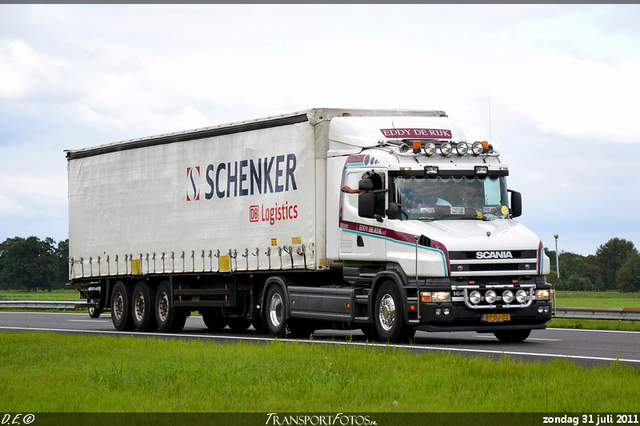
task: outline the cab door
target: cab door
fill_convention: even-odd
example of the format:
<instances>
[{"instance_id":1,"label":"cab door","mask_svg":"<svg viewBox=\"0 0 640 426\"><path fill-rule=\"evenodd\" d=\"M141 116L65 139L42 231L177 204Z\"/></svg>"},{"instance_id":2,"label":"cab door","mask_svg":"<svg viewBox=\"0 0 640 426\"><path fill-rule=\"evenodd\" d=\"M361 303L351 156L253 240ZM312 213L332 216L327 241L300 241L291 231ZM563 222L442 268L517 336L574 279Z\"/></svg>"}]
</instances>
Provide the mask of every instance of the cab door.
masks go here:
<instances>
[{"instance_id":1,"label":"cab door","mask_svg":"<svg viewBox=\"0 0 640 426\"><path fill-rule=\"evenodd\" d=\"M342 193L340 216L340 241L339 256L341 260L364 261L386 261L386 254L385 243L387 234L385 212L387 201L386 183L387 179L386 170L369 168L348 170L343 183L353 189L358 189L360 193Z\"/></svg>"}]
</instances>

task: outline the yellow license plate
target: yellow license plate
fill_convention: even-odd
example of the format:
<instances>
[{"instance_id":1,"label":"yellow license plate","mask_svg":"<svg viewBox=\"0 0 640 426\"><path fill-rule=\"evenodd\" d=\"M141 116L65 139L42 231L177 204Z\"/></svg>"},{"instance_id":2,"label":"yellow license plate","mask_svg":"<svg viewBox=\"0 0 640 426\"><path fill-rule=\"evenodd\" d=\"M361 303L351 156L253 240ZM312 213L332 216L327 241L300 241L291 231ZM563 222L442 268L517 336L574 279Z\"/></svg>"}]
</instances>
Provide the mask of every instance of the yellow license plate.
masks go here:
<instances>
[{"instance_id":1,"label":"yellow license plate","mask_svg":"<svg viewBox=\"0 0 640 426\"><path fill-rule=\"evenodd\" d=\"M491 322L497 322L510 321L510 314L484 314L482 317L482 321Z\"/></svg>"}]
</instances>

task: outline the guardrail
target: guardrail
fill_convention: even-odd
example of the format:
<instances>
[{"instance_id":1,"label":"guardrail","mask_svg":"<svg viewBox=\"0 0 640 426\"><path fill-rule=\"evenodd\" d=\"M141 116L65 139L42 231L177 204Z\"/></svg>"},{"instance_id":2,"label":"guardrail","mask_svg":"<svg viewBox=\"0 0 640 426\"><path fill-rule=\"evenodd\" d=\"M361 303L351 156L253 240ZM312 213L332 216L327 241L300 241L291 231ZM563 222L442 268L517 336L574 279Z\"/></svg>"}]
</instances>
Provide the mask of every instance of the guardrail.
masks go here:
<instances>
[{"instance_id":1,"label":"guardrail","mask_svg":"<svg viewBox=\"0 0 640 426\"><path fill-rule=\"evenodd\" d=\"M609 320L615 320L640 321L640 308L610 308L588 307L556 307L555 318L578 319Z\"/></svg>"},{"instance_id":2,"label":"guardrail","mask_svg":"<svg viewBox=\"0 0 640 426\"><path fill-rule=\"evenodd\" d=\"M52 301L18 300L0 300L0 308L11 308L50 309L85 309L93 307L97 307L97 303L89 303L85 301L77 300L79 301Z\"/></svg>"},{"instance_id":3,"label":"guardrail","mask_svg":"<svg viewBox=\"0 0 640 426\"><path fill-rule=\"evenodd\" d=\"M556 307L555 318L578 319L607 320L615 320L640 321L640 308L609 308L587 307L560 307ZM0 308L19 308L42 309L85 309L93 307L97 307L97 303L90 303L83 301L38 301L16 300L0 300Z\"/></svg>"}]
</instances>

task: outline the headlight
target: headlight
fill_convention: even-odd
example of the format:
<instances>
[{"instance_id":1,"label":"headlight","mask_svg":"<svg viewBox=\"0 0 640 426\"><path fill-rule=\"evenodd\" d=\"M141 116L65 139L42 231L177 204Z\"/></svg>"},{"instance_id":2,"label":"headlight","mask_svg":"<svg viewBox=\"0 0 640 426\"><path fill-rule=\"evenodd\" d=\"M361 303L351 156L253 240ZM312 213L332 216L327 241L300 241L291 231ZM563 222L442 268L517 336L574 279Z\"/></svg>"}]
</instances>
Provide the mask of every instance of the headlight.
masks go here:
<instances>
[{"instance_id":1,"label":"headlight","mask_svg":"<svg viewBox=\"0 0 640 426\"><path fill-rule=\"evenodd\" d=\"M468 144L465 142L459 142L456 146L456 150L458 155L462 156L466 154L468 150Z\"/></svg>"},{"instance_id":2,"label":"headlight","mask_svg":"<svg viewBox=\"0 0 640 426\"><path fill-rule=\"evenodd\" d=\"M497 296L495 291L494 290L490 290L485 293L485 301L486 299L487 303L492 304L496 301Z\"/></svg>"},{"instance_id":3,"label":"headlight","mask_svg":"<svg viewBox=\"0 0 640 426\"><path fill-rule=\"evenodd\" d=\"M502 299L504 303L510 304L514 299L514 295L512 291L511 290L507 290L502 293Z\"/></svg>"},{"instance_id":4,"label":"headlight","mask_svg":"<svg viewBox=\"0 0 640 426\"><path fill-rule=\"evenodd\" d=\"M451 300L451 296L450 292L434 292L433 291L432 296L433 301L440 303L445 302L450 302Z\"/></svg>"},{"instance_id":5,"label":"headlight","mask_svg":"<svg viewBox=\"0 0 640 426\"><path fill-rule=\"evenodd\" d=\"M443 142L440 144L440 148L442 155L446 156L450 155L452 151L452 147L451 143L447 142Z\"/></svg>"},{"instance_id":6,"label":"headlight","mask_svg":"<svg viewBox=\"0 0 640 426\"><path fill-rule=\"evenodd\" d=\"M478 304L481 300L481 296L479 292L475 290L469 294L469 301L473 304Z\"/></svg>"},{"instance_id":7,"label":"headlight","mask_svg":"<svg viewBox=\"0 0 640 426\"><path fill-rule=\"evenodd\" d=\"M526 291L521 289L516 292L516 299L519 303L523 304L526 302L527 298L527 293Z\"/></svg>"},{"instance_id":8,"label":"headlight","mask_svg":"<svg viewBox=\"0 0 640 426\"><path fill-rule=\"evenodd\" d=\"M422 303L437 302L435 303L451 302L451 292L421 292L420 295Z\"/></svg>"},{"instance_id":9,"label":"headlight","mask_svg":"<svg viewBox=\"0 0 640 426\"><path fill-rule=\"evenodd\" d=\"M484 146L483 146L482 142L474 142L472 146L472 150L473 154L478 155L482 154L484 150Z\"/></svg>"},{"instance_id":10,"label":"headlight","mask_svg":"<svg viewBox=\"0 0 640 426\"><path fill-rule=\"evenodd\" d=\"M435 154L436 152L436 147L434 143L433 142L429 142L425 144L423 149L426 155L431 156Z\"/></svg>"},{"instance_id":11,"label":"headlight","mask_svg":"<svg viewBox=\"0 0 640 426\"><path fill-rule=\"evenodd\" d=\"M540 289L536 291L536 300L550 300L550 295L551 297L550 290L546 289L545 289Z\"/></svg>"}]
</instances>

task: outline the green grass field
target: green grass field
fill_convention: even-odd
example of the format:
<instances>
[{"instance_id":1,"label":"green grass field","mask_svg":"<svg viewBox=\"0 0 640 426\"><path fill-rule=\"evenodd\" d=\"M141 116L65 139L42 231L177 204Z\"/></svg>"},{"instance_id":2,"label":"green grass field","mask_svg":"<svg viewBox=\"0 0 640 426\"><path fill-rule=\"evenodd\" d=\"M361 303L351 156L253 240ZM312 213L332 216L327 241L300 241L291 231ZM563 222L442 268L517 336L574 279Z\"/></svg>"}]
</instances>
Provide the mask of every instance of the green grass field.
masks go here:
<instances>
[{"instance_id":1,"label":"green grass field","mask_svg":"<svg viewBox=\"0 0 640 426\"><path fill-rule=\"evenodd\" d=\"M586 412L638 412L637 396L640 392L640 370L617 364L605 367L581 368L567 360L533 363L505 357L498 362L488 357L466 357L450 354L414 353L404 350L304 344L278 341L261 345L245 343L223 345L206 342L127 337L75 336L40 333L0 333L0 411L11 412L434 412L542 412L550 413Z\"/></svg>"}]
</instances>

